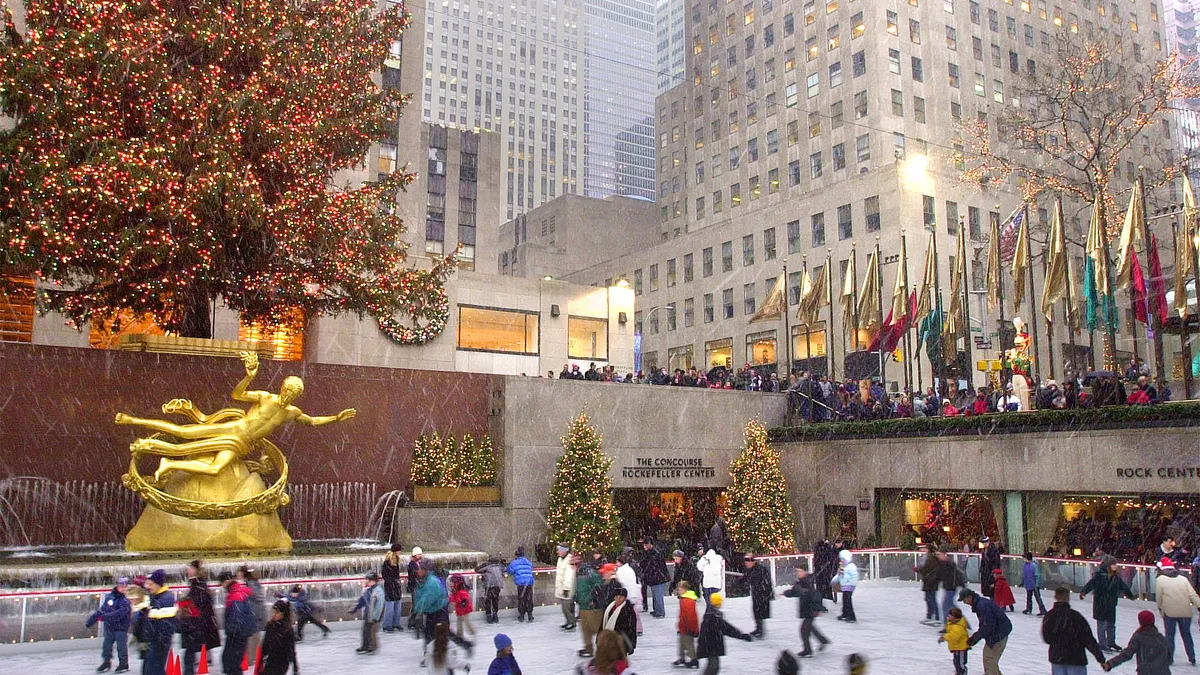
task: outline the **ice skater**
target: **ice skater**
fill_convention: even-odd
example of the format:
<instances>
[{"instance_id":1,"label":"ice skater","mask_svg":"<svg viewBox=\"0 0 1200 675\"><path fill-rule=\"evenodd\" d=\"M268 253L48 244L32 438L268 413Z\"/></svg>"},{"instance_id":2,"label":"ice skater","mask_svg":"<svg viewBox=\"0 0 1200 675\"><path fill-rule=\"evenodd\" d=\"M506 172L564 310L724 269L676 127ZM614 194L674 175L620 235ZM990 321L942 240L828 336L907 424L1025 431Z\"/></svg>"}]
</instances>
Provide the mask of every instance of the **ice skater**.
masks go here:
<instances>
[{"instance_id":1,"label":"ice skater","mask_svg":"<svg viewBox=\"0 0 1200 675\"><path fill-rule=\"evenodd\" d=\"M803 568L798 568L796 571L797 581L791 588L783 593L787 597L797 598L798 615L801 620L800 635L803 645L803 651L797 655L801 658L807 658L813 655L811 639L814 635L818 639L819 649L824 650L831 641L817 629L815 623L820 614L826 611L823 604L824 597L821 591L815 586L813 577Z\"/></svg>"},{"instance_id":2,"label":"ice skater","mask_svg":"<svg viewBox=\"0 0 1200 675\"><path fill-rule=\"evenodd\" d=\"M447 624L441 623L434 627L434 638L431 651L426 661L426 672L432 675L454 675L458 673L469 673L470 666L467 660L459 650L450 642L450 631Z\"/></svg>"},{"instance_id":3,"label":"ice skater","mask_svg":"<svg viewBox=\"0 0 1200 675\"><path fill-rule=\"evenodd\" d=\"M638 637L636 613L633 606L628 599L628 589L619 586L614 589L611 601L604 611L602 619L602 629L615 632L623 638L626 654L633 654L636 649Z\"/></svg>"},{"instance_id":4,"label":"ice skater","mask_svg":"<svg viewBox=\"0 0 1200 675\"><path fill-rule=\"evenodd\" d=\"M697 657L696 642L700 629L696 606L698 597L688 581L680 580L674 590L679 599L679 616L677 622L677 630L679 642L678 653L678 659L672 664L677 667L698 668L699 664Z\"/></svg>"},{"instance_id":5,"label":"ice skater","mask_svg":"<svg viewBox=\"0 0 1200 675\"><path fill-rule=\"evenodd\" d=\"M450 601L455 613L457 629L456 631L459 638L465 639L468 631L473 639L476 633L471 620L473 610L471 594L462 575L457 573L451 575L450 580L451 585L450 596Z\"/></svg>"},{"instance_id":6,"label":"ice skater","mask_svg":"<svg viewBox=\"0 0 1200 675\"><path fill-rule=\"evenodd\" d=\"M968 671L968 652L970 648L968 643L970 626L959 607L953 607L949 611L945 624L945 631L938 639L939 643L945 642L952 656L953 665L955 670L955 675L966 675Z\"/></svg>"},{"instance_id":7,"label":"ice skater","mask_svg":"<svg viewBox=\"0 0 1200 675\"><path fill-rule=\"evenodd\" d=\"M514 560L506 568L506 574L513 577L517 592L518 622L533 621L533 587L534 583L533 566L529 559L525 557L525 550L523 546L518 546Z\"/></svg>"},{"instance_id":8,"label":"ice skater","mask_svg":"<svg viewBox=\"0 0 1200 675\"><path fill-rule=\"evenodd\" d=\"M720 658L725 656L725 636L749 642L753 642L753 637L741 631L727 622L724 618L721 609L723 598L720 592L713 592L708 598L706 611L700 628L699 643L697 654L698 658L706 659L704 675L717 675L720 671Z\"/></svg>"},{"instance_id":9,"label":"ice skater","mask_svg":"<svg viewBox=\"0 0 1200 675\"><path fill-rule=\"evenodd\" d=\"M770 604L774 599L774 591L769 573L766 568L762 567L751 554L747 554L743 562L745 570L744 579L751 595L753 616L755 623L755 630L751 633L754 638L762 638L765 634L764 622L771 616Z\"/></svg>"},{"instance_id":10,"label":"ice skater","mask_svg":"<svg viewBox=\"0 0 1200 675\"><path fill-rule=\"evenodd\" d=\"M576 576L579 563L567 544L560 544L555 548L558 555L555 574L555 596L561 606L564 617L564 623L559 627L565 630L573 630L576 626L576 610L574 597Z\"/></svg>"},{"instance_id":11,"label":"ice skater","mask_svg":"<svg viewBox=\"0 0 1200 675\"><path fill-rule=\"evenodd\" d=\"M399 558L402 547L398 544L393 544L385 557L380 569L380 575L382 579L385 599L385 608L382 626L382 632L389 633L402 630L402 599L401 570Z\"/></svg>"},{"instance_id":12,"label":"ice skater","mask_svg":"<svg viewBox=\"0 0 1200 675\"><path fill-rule=\"evenodd\" d=\"M262 644L261 675L285 675L291 666L295 675L299 675L300 671L295 648L295 636L291 618L291 605L287 599L279 599L272 605L270 619L266 625Z\"/></svg>"},{"instance_id":13,"label":"ice skater","mask_svg":"<svg viewBox=\"0 0 1200 675\"><path fill-rule=\"evenodd\" d=\"M225 675L241 675L243 671L241 665L247 654L247 647L250 637L258 633L258 625L251 602L253 595L252 589L228 571L222 571L218 577L218 581L225 591L225 606L224 621L226 634L221 656L222 666Z\"/></svg>"},{"instance_id":14,"label":"ice skater","mask_svg":"<svg viewBox=\"0 0 1200 675\"><path fill-rule=\"evenodd\" d=\"M715 593L723 593L725 589L725 575L726 567L724 558L711 548L696 562L696 568L702 576L703 592L706 603L708 602L711 595Z\"/></svg>"},{"instance_id":15,"label":"ice skater","mask_svg":"<svg viewBox=\"0 0 1200 675\"><path fill-rule=\"evenodd\" d=\"M359 610L363 611L363 622L361 630L361 642L360 647L356 649L356 653L374 653L378 647L378 631L383 618L385 605L384 593L379 584L379 575L372 570L364 576L364 586L363 591L354 607L349 613L354 616Z\"/></svg>"},{"instance_id":16,"label":"ice skater","mask_svg":"<svg viewBox=\"0 0 1200 675\"><path fill-rule=\"evenodd\" d=\"M963 589L958 599L969 606L978 617L979 624L977 629L968 640L968 647L981 641L985 643L982 659L984 675L1001 675L999 664L1012 629L1012 625L1005 612L990 599L979 595L969 589Z\"/></svg>"},{"instance_id":17,"label":"ice skater","mask_svg":"<svg viewBox=\"0 0 1200 675\"><path fill-rule=\"evenodd\" d=\"M115 645L118 659L116 672L120 673L129 671L128 649L128 632L131 624L132 606L125 594L129 579L121 577L102 601L100 607L91 614L86 623L89 628L97 622L101 622L103 631L102 652L102 663L95 671L99 673L107 672L111 667L112 653Z\"/></svg>"},{"instance_id":18,"label":"ice skater","mask_svg":"<svg viewBox=\"0 0 1200 675\"><path fill-rule=\"evenodd\" d=\"M1143 610L1138 615L1139 628L1134 632L1127 646L1116 655L1101 665L1102 669L1107 672L1124 662L1136 658L1137 675L1171 675L1171 659L1166 639L1156 628L1154 614L1148 610Z\"/></svg>"},{"instance_id":19,"label":"ice skater","mask_svg":"<svg viewBox=\"0 0 1200 675\"><path fill-rule=\"evenodd\" d=\"M189 586L188 591L178 602L180 623L181 641L184 651L182 662L181 675L196 675L196 658L202 653L206 655L221 645L220 634L215 614L213 597L207 583L208 575L202 561L198 559L192 561L186 568Z\"/></svg>"},{"instance_id":20,"label":"ice skater","mask_svg":"<svg viewBox=\"0 0 1200 675\"><path fill-rule=\"evenodd\" d=\"M833 579L833 583L839 586L842 594L842 613L836 618L840 621L852 623L856 622L856 616L853 604L853 594L859 580L859 571L853 560L853 556L850 550L844 549L838 553L840 570L837 576Z\"/></svg>"},{"instance_id":21,"label":"ice skater","mask_svg":"<svg viewBox=\"0 0 1200 675\"><path fill-rule=\"evenodd\" d=\"M303 641L303 628L307 623L311 623L319 628L322 632L323 637L327 637L331 631L321 618L320 611L310 600L304 587L298 584L291 588L288 595L293 607L296 623L296 642Z\"/></svg>"},{"instance_id":22,"label":"ice skater","mask_svg":"<svg viewBox=\"0 0 1200 675\"><path fill-rule=\"evenodd\" d=\"M512 640L502 632L494 637L494 644L496 651L496 656L488 667L487 675L522 675L522 672L515 658Z\"/></svg>"},{"instance_id":23,"label":"ice skater","mask_svg":"<svg viewBox=\"0 0 1200 675\"><path fill-rule=\"evenodd\" d=\"M1035 599L1039 610L1037 617L1045 616L1047 611L1040 594L1041 588L1041 576L1040 565L1034 560L1032 552L1026 551L1024 555L1025 561L1022 572L1022 585L1025 589L1027 601L1023 614L1031 615L1034 601Z\"/></svg>"},{"instance_id":24,"label":"ice skater","mask_svg":"<svg viewBox=\"0 0 1200 675\"><path fill-rule=\"evenodd\" d=\"M491 624L498 623L499 598L504 584L504 561L499 555L490 558L475 569L476 573L482 575L485 588L484 608L486 619L486 623Z\"/></svg>"},{"instance_id":25,"label":"ice skater","mask_svg":"<svg viewBox=\"0 0 1200 675\"><path fill-rule=\"evenodd\" d=\"M1001 569L995 569L993 572L993 597L996 604L1003 609L1009 612L1015 612L1015 598L1010 585Z\"/></svg>"},{"instance_id":26,"label":"ice skater","mask_svg":"<svg viewBox=\"0 0 1200 675\"><path fill-rule=\"evenodd\" d=\"M1135 599L1130 588L1119 575L1116 558L1110 555L1104 555L1092 577L1083 588L1079 596L1080 600L1085 599L1088 593L1094 593L1093 604L1093 617L1097 626L1096 638L1102 650L1111 652L1120 651L1115 635L1116 610L1119 599L1122 595L1131 600Z\"/></svg>"}]
</instances>

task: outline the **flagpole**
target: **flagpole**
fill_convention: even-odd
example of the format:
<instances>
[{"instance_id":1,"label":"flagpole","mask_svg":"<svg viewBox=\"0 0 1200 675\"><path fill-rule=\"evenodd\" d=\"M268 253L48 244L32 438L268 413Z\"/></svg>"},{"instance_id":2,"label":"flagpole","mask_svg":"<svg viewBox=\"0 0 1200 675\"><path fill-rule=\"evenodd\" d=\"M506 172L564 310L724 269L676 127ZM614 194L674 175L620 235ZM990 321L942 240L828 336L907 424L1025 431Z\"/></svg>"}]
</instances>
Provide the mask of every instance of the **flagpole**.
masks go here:
<instances>
[{"instance_id":1,"label":"flagpole","mask_svg":"<svg viewBox=\"0 0 1200 675\"><path fill-rule=\"evenodd\" d=\"M1024 206L1024 220L1023 225L1026 231L1026 250L1028 274L1028 291L1027 295L1031 318L1032 339L1034 356L1032 364L1034 374L1039 383L1041 382L1040 357L1040 343L1037 317L1038 309L1035 304L1036 293L1034 283L1033 263L1029 214L1029 206L1027 201Z\"/></svg>"},{"instance_id":2,"label":"flagpole","mask_svg":"<svg viewBox=\"0 0 1200 675\"><path fill-rule=\"evenodd\" d=\"M963 316L966 329L965 351L967 355L965 373L968 384L968 391L974 391L974 381L972 368L974 364L969 303L970 295L970 275L967 268L966 249L966 237L964 233L958 238L962 242L958 252L963 261L963 277L960 283L962 296ZM948 373L949 368L943 350L943 363ZM957 360L957 347L955 338L955 359Z\"/></svg>"},{"instance_id":3,"label":"flagpole","mask_svg":"<svg viewBox=\"0 0 1200 675\"><path fill-rule=\"evenodd\" d=\"M909 337L909 330L905 329L903 337L903 360L904 388L911 395L911 363ZM906 237L905 228L901 229L901 256L904 266L904 280L908 281L908 263L906 247ZM903 287L906 310L905 322L911 323L912 317L908 315L912 308L909 301L909 289L907 283Z\"/></svg>"},{"instance_id":4,"label":"flagpole","mask_svg":"<svg viewBox=\"0 0 1200 675\"><path fill-rule=\"evenodd\" d=\"M1200 246L1197 246L1194 238L1190 244L1190 255L1192 256L1193 276L1194 287L1197 293L1198 299L1198 304L1200 304ZM1200 227L1189 233L1185 230L1185 236L1192 234L1195 236L1200 236ZM1192 363L1183 363L1185 371L1191 373ZM1192 395L1189 390L1185 399L1190 400ZM1186 308L1186 283L1185 286L1185 298L1184 300ZM1186 324L1186 316L1184 321Z\"/></svg>"},{"instance_id":5,"label":"flagpole","mask_svg":"<svg viewBox=\"0 0 1200 675\"><path fill-rule=\"evenodd\" d=\"M811 341L810 316L804 316L806 350L805 369L809 375L807 380L808 412L808 419L809 423L813 423L815 409L813 397L814 390L813 383L813 378L814 372L812 368ZM802 263L803 269L802 280L808 278L807 258L807 254L802 254ZM803 309L804 298L800 297L801 309Z\"/></svg>"},{"instance_id":6,"label":"flagpole","mask_svg":"<svg viewBox=\"0 0 1200 675\"><path fill-rule=\"evenodd\" d=\"M936 320L938 327L938 333L939 349L943 344L944 318L940 285L940 267L936 243L937 237L936 231L930 241L933 248L934 272L934 283L936 298ZM944 369L940 367L940 363L931 356L931 381L939 395L938 405L940 409L940 397L945 390ZM960 232L965 223L965 219L960 216L959 223ZM942 351L943 358L939 360L944 362L944 351Z\"/></svg>"},{"instance_id":7,"label":"flagpole","mask_svg":"<svg viewBox=\"0 0 1200 675\"><path fill-rule=\"evenodd\" d=\"M783 312L784 328L784 361L785 369L783 377L784 381L784 385L790 387L791 365L790 353L791 341L789 321L790 303L790 281L787 270L787 257L782 258L782 270L784 285L784 295L783 300L784 308Z\"/></svg>"},{"instance_id":8,"label":"flagpole","mask_svg":"<svg viewBox=\"0 0 1200 675\"><path fill-rule=\"evenodd\" d=\"M858 339L858 329L861 323L858 314L858 295L859 293L857 281L857 255L855 242L852 242L852 261L851 270L853 286L853 294L852 311L854 324L851 343L857 353L860 349L860 345Z\"/></svg>"},{"instance_id":9,"label":"flagpole","mask_svg":"<svg viewBox=\"0 0 1200 675\"><path fill-rule=\"evenodd\" d=\"M1080 369L1079 365L1074 362L1077 357L1075 337L1075 312L1078 308L1072 306L1071 302L1076 299L1073 284L1073 262L1065 245L1066 241L1065 230L1063 234L1064 248L1064 254L1067 258L1066 282L1067 286L1067 291L1063 300L1065 322L1068 334L1069 345L1071 350L1071 361L1077 377ZM1068 375L1068 359L1063 357L1063 368L1064 376ZM1061 218L1063 212L1060 195L1057 199L1058 212Z\"/></svg>"},{"instance_id":10,"label":"flagpole","mask_svg":"<svg viewBox=\"0 0 1200 675\"><path fill-rule=\"evenodd\" d=\"M998 302L998 338L1002 362L1002 366L1001 378L1002 395L1006 395L1007 387L1011 380L1005 377L1005 372L1011 372L1011 364L1005 363L1005 346L1002 340L1005 328L1004 293L1003 274L999 274L997 282ZM1002 230L1002 225L994 230L993 234L998 237ZM992 250L999 251L1000 242L998 239ZM970 339L970 327L968 323L968 339ZM1001 265L1001 261L999 258L994 264Z\"/></svg>"},{"instance_id":11,"label":"flagpole","mask_svg":"<svg viewBox=\"0 0 1200 675\"><path fill-rule=\"evenodd\" d=\"M1188 318L1185 313L1180 322L1181 328L1181 357L1183 365L1184 399L1190 399L1192 390L1191 353L1191 336L1188 324ZM1172 220L1172 230L1174 246L1174 257L1177 265L1180 258L1179 253L1179 244L1178 223ZM1186 311L1186 280L1184 286L1185 295L1184 306ZM1188 216L1184 215L1185 223Z\"/></svg>"},{"instance_id":12,"label":"flagpole","mask_svg":"<svg viewBox=\"0 0 1200 675\"><path fill-rule=\"evenodd\" d=\"M1147 328L1153 335L1151 342L1155 362L1156 380L1163 383L1167 378L1167 373L1163 363L1164 359L1163 349L1162 328L1159 324L1158 313L1153 307L1156 303L1154 288L1155 284L1154 272L1150 263L1152 248L1156 248L1155 242L1151 237L1146 214L1146 196L1144 180L1144 167L1139 166L1139 174L1137 179L1139 186L1142 216L1141 223L1143 238L1146 248L1147 265L1145 269L1149 271L1151 275L1149 286L1146 295ZM1157 249L1152 252L1157 256Z\"/></svg>"},{"instance_id":13,"label":"flagpole","mask_svg":"<svg viewBox=\"0 0 1200 675\"><path fill-rule=\"evenodd\" d=\"M875 252L877 293L878 323L878 328L880 339L878 353L881 388L886 399L887 394L886 379L886 365L883 354L882 333L884 325L884 321L882 309L882 290L883 286L882 267L880 243L880 238L877 234Z\"/></svg>"},{"instance_id":14,"label":"flagpole","mask_svg":"<svg viewBox=\"0 0 1200 675\"><path fill-rule=\"evenodd\" d=\"M832 282L832 248L827 248L827 258L824 273L828 282L826 285L826 293L830 300L828 307L829 307L828 321L826 329L827 357L827 374L831 383L837 381L834 374L835 354L834 344L832 338L832 333L834 317L832 298L833 289Z\"/></svg>"},{"instance_id":15,"label":"flagpole","mask_svg":"<svg viewBox=\"0 0 1200 675\"><path fill-rule=\"evenodd\" d=\"M1055 326L1053 305L1050 305L1050 314L1047 318L1048 348L1048 373L1049 379L1055 379L1054 340L1054 326ZM1043 246L1043 271L1044 287L1048 285L1049 259L1048 247L1050 243L1048 239L1047 246ZM1034 312L1040 311L1042 302L1038 301L1038 307L1034 307ZM1032 271L1031 273L1031 284L1032 282Z\"/></svg>"}]
</instances>

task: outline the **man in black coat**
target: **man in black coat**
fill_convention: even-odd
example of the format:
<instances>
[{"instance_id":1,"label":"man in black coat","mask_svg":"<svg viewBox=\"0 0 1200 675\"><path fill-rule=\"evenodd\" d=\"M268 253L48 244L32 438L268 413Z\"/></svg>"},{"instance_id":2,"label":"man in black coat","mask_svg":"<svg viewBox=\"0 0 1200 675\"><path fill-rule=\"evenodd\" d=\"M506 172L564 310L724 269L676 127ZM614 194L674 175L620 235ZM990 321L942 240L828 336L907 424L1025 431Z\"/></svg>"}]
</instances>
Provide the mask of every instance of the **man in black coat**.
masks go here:
<instances>
[{"instance_id":1,"label":"man in black coat","mask_svg":"<svg viewBox=\"0 0 1200 675\"><path fill-rule=\"evenodd\" d=\"M996 569L1002 569L1001 553L996 543L986 536L980 541L986 544L981 556L980 573L981 594L989 598L994 598L995 581L992 573Z\"/></svg>"},{"instance_id":2,"label":"man in black coat","mask_svg":"<svg viewBox=\"0 0 1200 675\"><path fill-rule=\"evenodd\" d=\"M753 612L756 629L751 635L756 638L762 638L764 634L764 620L770 617L770 602L775 598L769 571L760 565L752 554L746 554L743 561L745 570L744 579L751 595Z\"/></svg>"},{"instance_id":3,"label":"man in black coat","mask_svg":"<svg viewBox=\"0 0 1200 675\"><path fill-rule=\"evenodd\" d=\"M701 577L693 562L686 556L682 550L675 550L673 553L674 567L673 575L669 590L673 594L681 581L687 581L693 589L697 589L702 588Z\"/></svg>"},{"instance_id":4,"label":"man in black coat","mask_svg":"<svg viewBox=\"0 0 1200 675\"><path fill-rule=\"evenodd\" d=\"M913 568L918 575L921 583L926 605L926 616L923 622L928 625L939 625L939 605L937 595L940 579L938 573L940 562L937 557L935 547L929 546L926 552L926 556L922 564Z\"/></svg>"},{"instance_id":5,"label":"man in black coat","mask_svg":"<svg viewBox=\"0 0 1200 675\"><path fill-rule=\"evenodd\" d=\"M822 651L831 641L816 628L815 621L821 613L825 611L821 591L814 587L813 579L803 567L796 570L797 580L792 588L784 592L784 596L798 598L798 614L801 621L800 633L803 643L804 649L798 656L804 658L812 656L811 637L816 635Z\"/></svg>"},{"instance_id":6,"label":"man in black coat","mask_svg":"<svg viewBox=\"0 0 1200 675\"><path fill-rule=\"evenodd\" d=\"M1104 656L1087 620L1069 605L1070 591L1067 587L1060 587L1055 590L1055 605L1043 618L1042 629L1043 640L1049 645L1048 654L1049 663L1053 665L1076 666L1081 670L1086 669L1088 652L1092 653L1099 663L1103 664L1105 660Z\"/></svg>"},{"instance_id":7,"label":"man in black coat","mask_svg":"<svg viewBox=\"0 0 1200 675\"><path fill-rule=\"evenodd\" d=\"M814 547L813 562L813 574L815 587L821 591L823 598L836 602L836 598L833 593L831 582L837 572L838 564L837 550L827 539L816 543Z\"/></svg>"},{"instance_id":8,"label":"man in black coat","mask_svg":"<svg viewBox=\"0 0 1200 675\"><path fill-rule=\"evenodd\" d=\"M725 636L750 642L754 640L752 636L737 629L726 621L720 608L723 603L723 596L719 593L715 593L710 596L707 609L701 623L697 654L698 659L702 658L707 660L703 675L716 675L720 669L720 657L725 656Z\"/></svg>"},{"instance_id":9,"label":"man in black coat","mask_svg":"<svg viewBox=\"0 0 1200 675\"><path fill-rule=\"evenodd\" d=\"M649 587L653 600L653 610L650 615L657 618L663 618L665 614L664 596L668 585L672 580L663 554L655 548L653 541L648 538L642 541L643 552L640 563L642 584Z\"/></svg>"}]
</instances>

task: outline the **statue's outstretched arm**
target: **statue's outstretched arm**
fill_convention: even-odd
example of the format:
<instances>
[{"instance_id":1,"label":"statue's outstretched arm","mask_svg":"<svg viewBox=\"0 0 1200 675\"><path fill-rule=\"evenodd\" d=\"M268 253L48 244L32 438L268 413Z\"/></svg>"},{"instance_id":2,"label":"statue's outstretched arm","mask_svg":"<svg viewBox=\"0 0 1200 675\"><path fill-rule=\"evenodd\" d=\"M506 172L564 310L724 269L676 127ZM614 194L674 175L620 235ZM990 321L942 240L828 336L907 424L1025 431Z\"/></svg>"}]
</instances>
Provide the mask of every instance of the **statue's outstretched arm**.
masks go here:
<instances>
[{"instance_id":1,"label":"statue's outstretched arm","mask_svg":"<svg viewBox=\"0 0 1200 675\"><path fill-rule=\"evenodd\" d=\"M246 374L243 378L235 387L231 395L232 400L247 402L258 402L258 396L256 392L248 392L247 388L257 373L259 365L257 354L250 352L242 352L240 356L245 366Z\"/></svg>"},{"instance_id":2,"label":"statue's outstretched arm","mask_svg":"<svg viewBox=\"0 0 1200 675\"><path fill-rule=\"evenodd\" d=\"M296 418L297 422L314 427L317 427L353 418L356 414L356 410L351 408L342 411L336 415L328 416L317 416L315 417L302 413Z\"/></svg>"}]
</instances>

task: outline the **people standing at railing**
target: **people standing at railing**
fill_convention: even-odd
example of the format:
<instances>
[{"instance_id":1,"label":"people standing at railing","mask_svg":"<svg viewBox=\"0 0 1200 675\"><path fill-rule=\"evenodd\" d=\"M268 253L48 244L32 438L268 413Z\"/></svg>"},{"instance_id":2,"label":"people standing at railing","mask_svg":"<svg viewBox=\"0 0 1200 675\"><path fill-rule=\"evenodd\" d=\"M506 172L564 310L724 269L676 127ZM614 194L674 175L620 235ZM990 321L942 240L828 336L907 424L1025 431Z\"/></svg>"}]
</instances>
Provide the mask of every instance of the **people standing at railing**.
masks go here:
<instances>
[{"instance_id":1,"label":"people standing at railing","mask_svg":"<svg viewBox=\"0 0 1200 675\"><path fill-rule=\"evenodd\" d=\"M787 597L797 598L797 609L798 615L801 620L800 635L803 645L803 650L797 655L802 658L807 658L813 655L811 637L816 636L822 651L830 643L829 639L818 630L815 623L820 614L826 611L823 605L823 597L821 591L815 587L812 576L802 568L797 568L796 573L797 579L794 585L783 594Z\"/></svg>"},{"instance_id":2,"label":"people standing at railing","mask_svg":"<svg viewBox=\"0 0 1200 675\"><path fill-rule=\"evenodd\" d=\"M182 660L182 675L194 675L196 671L196 659L205 649L209 653L221 645L220 634L215 614L213 596L207 585L208 573L201 560L194 560L185 568L188 579L188 592L178 601L181 638L184 654Z\"/></svg>"},{"instance_id":3,"label":"people standing at railing","mask_svg":"<svg viewBox=\"0 0 1200 675\"><path fill-rule=\"evenodd\" d=\"M1022 571L1022 585L1026 592L1026 607L1023 613L1027 615L1031 614L1035 598L1039 609L1038 617L1046 615L1047 611L1040 594L1041 588L1041 574L1040 565L1033 558L1033 553L1027 550L1024 554L1025 561Z\"/></svg>"},{"instance_id":4,"label":"people standing at railing","mask_svg":"<svg viewBox=\"0 0 1200 675\"><path fill-rule=\"evenodd\" d=\"M1089 593L1093 593L1093 616L1097 626L1097 639L1103 651L1119 651L1115 633L1116 611L1119 598L1124 596L1131 600L1135 599L1129 586L1118 574L1117 560L1112 555L1106 555L1101 558L1099 566L1081 592L1079 597L1082 601Z\"/></svg>"},{"instance_id":5,"label":"people standing at railing","mask_svg":"<svg viewBox=\"0 0 1200 675\"><path fill-rule=\"evenodd\" d=\"M752 636L756 638L762 638L765 634L764 622L771 616L770 604L774 599L774 591L772 581L768 570L760 565L752 554L746 554L743 560L745 571L743 577L752 600L752 610L755 626Z\"/></svg>"},{"instance_id":6,"label":"people standing at railing","mask_svg":"<svg viewBox=\"0 0 1200 675\"><path fill-rule=\"evenodd\" d=\"M1175 632L1179 632L1189 663L1194 666L1197 662L1191 629L1194 608L1200 608L1200 597L1187 579L1179 574L1175 565L1169 557L1164 557L1159 564L1159 572L1156 582L1156 602L1164 623L1164 630L1172 662L1175 654Z\"/></svg>"},{"instance_id":7,"label":"people standing at railing","mask_svg":"<svg viewBox=\"0 0 1200 675\"><path fill-rule=\"evenodd\" d=\"M148 594L147 601L147 611L142 632L147 648L143 663L143 675L165 675L167 661L173 639L178 627L177 610L174 593L166 588L166 574L164 569L157 569L145 579L145 586Z\"/></svg>"},{"instance_id":8,"label":"people standing at railing","mask_svg":"<svg viewBox=\"0 0 1200 675\"><path fill-rule=\"evenodd\" d=\"M726 567L724 558L711 547L697 563L696 568L702 575L702 586L705 602L708 603L711 596L715 593L723 593L725 588L725 575Z\"/></svg>"},{"instance_id":9,"label":"people standing at railing","mask_svg":"<svg viewBox=\"0 0 1200 675\"><path fill-rule=\"evenodd\" d=\"M499 556L491 556L487 561L476 567L475 572L481 575L485 586L484 609L487 623L492 624L498 622L499 597L504 584L504 560Z\"/></svg>"},{"instance_id":10,"label":"people standing at railing","mask_svg":"<svg viewBox=\"0 0 1200 675\"><path fill-rule=\"evenodd\" d=\"M533 587L534 583L533 566L529 559L525 557L525 550L523 546L518 546L514 560L509 563L505 570L506 574L513 577L517 593L518 622L533 621Z\"/></svg>"},{"instance_id":11,"label":"people standing at railing","mask_svg":"<svg viewBox=\"0 0 1200 675\"><path fill-rule=\"evenodd\" d=\"M383 632L390 633L401 629L402 617L402 586L400 582L401 570L399 563L399 554L402 549L401 544L393 544L381 563L380 575L382 579L385 602L385 610L381 628Z\"/></svg>"},{"instance_id":12,"label":"people standing at railing","mask_svg":"<svg viewBox=\"0 0 1200 675\"><path fill-rule=\"evenodd\" d=\"M561 606L564 617L564 623L560 627L564 630L573 630L576 626L576 612L574 596L578 564L574 559L569 546L561 542L556 548L558 556L555 574L555 597Z\"/></svg>"},{"instance_id":13,"label":"people standing at railing","mask_svg":"<svg viewBox=\"0 0 1200 675\"><path fill-rule=\"evenodd\" d=\"M981 641L985 644L982 656L984 675L1001 675L999 664L1012 629L1012 625L1005 612L991 600L977 594L969 589L964 589L959 596L959 600L970 606L978 618L978 627L967 642L970 647Z\"/></svg>"},{"instance_id":14,"label":"people standing at railing","mask_svg":"<svg viewBox=\"0 0 1200 675\"><path fill-rule=\"evenodd\" d=\"M118 658L116 672L125 672L129 671L128 646L128 634L132 618L132 606L125 594L129 582L125 577L117 578L116 583L109 593L104 597L99 607L87 619L86 626L90 628L97 622L101 622L103 631L102 652L102 663L95 671L99 673L107 672L111 667L112 652L115 646Z\"/></svg>"},{"instance_id":15,"label":"people standing at railing","mask_svg":"<svg viewBox=\"0 0 1200 675\"><path fill-rule=\"evenodd\" d=\"M1048 646L1048 659L1052 669L1051 675L1087 675L1087 653L1093 654L1099 663L1103 664L1105 660L1104 656L1087 620L1077 611L1069 606L1070 590L1065 587L1060 587L1055 590L1054 607L1044 615L1042 625L1042 638Z\"/></svg>"},{"instance_id":16,"label":"people standing at railing","mask_svg":"<svg viewBox=\"0 0 1200 675\"><path fill-rule=\"evenodd\" d=\"M859 580L859 572L857 566L854 562L852 552L846 548L838 553L840 567L838 575L831 582L839 588L842 595L842 613L837 617L839 621L851 623L856 622L856 616L853 604L853 595Z\"/></svg>"}]
</instances>

